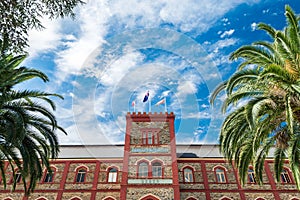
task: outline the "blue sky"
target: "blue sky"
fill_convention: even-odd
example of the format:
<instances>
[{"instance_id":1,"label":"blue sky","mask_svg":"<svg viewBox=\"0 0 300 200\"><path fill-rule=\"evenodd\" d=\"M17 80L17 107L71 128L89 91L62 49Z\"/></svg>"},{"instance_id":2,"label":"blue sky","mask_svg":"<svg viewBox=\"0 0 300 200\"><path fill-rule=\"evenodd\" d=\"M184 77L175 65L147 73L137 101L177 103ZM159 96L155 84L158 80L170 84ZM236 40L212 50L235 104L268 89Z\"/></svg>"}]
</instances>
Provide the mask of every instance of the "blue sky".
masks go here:
<instances>
[{"instance_id":1,"label":"blue sky","mask_svg":"<svg viewBox=\"0 0 300 200\"><path fill-rule=\"evenodd\" d=\"M165 112L165 105L155 106L158 101L165 98L167 103L167 111L176 113L176 131L177 143L191 144L196 143L205 144L218 143L218 137L220 126L224 116L220 111L220 106L224 95L220 95L214 107L209 104L209 97L214 88L223 80L227 79L236 69L238 62L232 62L228 60L230 53L241 46L259 40L269 40L268 36L262 31L256 29L258 23L263 22L269 24L278 29L285 27L284 5L289 4L296 13L300 13L300 0L275 1L271 0L262 1L256 0L231 0L226 1L210 0L194 1L190 0L130 1L103 1L89 0L86 4L76 8L76 19L43 20L45 29L41 31L32 30L29 34L29 56L23 64L29 67L33 67L41 70L49 76L50 82L45 84L39 80L34 80L20 86L35 89L39 89L64 95L64 100L55 99L57 106L56 116L59 122L68 132L68 136L58 133L61 144L110 144L123 143L125 128L125 116L127 112L133 112L132 101L136 102L135 111L148 112L150 103L152 112ZM142 103L143 97L148 90L150 94L150 102Z\"/></svg>"}]
</instances>

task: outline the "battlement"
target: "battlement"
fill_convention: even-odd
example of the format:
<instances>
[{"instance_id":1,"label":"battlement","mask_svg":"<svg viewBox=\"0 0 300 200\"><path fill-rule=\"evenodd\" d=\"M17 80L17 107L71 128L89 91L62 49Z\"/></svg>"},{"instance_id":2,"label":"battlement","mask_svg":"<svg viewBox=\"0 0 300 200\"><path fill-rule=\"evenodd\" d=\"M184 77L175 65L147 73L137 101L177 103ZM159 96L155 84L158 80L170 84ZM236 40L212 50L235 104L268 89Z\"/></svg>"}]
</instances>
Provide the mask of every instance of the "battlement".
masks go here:
<instances>
[{"instance_id":1,"label":"battlement","mask_svg":"<svg viewBox=\"0 0 300 200\"><path fill-rule=\"evenodd\" d=\"M164 119L174 119L175 117L174 113L173 112L167 113L169 112L153 112L155 113L150 112L146 113L148 112L128 112L126 116L126 119L132 119L134 121L138 120L145 121L143 120L158 121L167 121Z\"/></svg>"}]
</instances>

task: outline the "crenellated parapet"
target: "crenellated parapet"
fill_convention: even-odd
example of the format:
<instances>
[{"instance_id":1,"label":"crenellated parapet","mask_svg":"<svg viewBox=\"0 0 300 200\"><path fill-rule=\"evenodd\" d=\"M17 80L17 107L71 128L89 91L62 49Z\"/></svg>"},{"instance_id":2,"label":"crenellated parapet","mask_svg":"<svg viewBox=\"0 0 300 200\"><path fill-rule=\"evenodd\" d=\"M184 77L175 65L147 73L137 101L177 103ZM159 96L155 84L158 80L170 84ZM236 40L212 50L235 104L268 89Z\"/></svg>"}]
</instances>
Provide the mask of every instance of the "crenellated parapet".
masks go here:
<instances>
[{"instance_id":1,"label":"crenellated parapet","mask_svg":"<svg viewBox=\"0 0 300 200\"><path fill-rule=\"evenodd\" d=\"M167 121L171 119L174 120L175 118L175 116L173 112L167 113L169 112L153 112L155 113L149 112L128 112L126 116L127 119L131 119L133 121Z\"/></svg>"}]
</instances>

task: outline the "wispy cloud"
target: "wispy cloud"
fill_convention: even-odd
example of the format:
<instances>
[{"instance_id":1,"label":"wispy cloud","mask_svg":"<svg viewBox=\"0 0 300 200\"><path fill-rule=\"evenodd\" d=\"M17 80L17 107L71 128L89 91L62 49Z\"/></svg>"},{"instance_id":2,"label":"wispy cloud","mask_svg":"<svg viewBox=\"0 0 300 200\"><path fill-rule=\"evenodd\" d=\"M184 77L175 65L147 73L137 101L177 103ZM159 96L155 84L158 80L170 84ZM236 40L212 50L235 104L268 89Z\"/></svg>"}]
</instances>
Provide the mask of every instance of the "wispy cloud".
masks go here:
<instances>
[{"instance_id":1,"label":"wispy cloud","mask_svg":"<svg viewBox=\"0 0 300 200\"><path fill-rule=\"evenodd\" d=\"M231 30L225 31L219 36L222 38L227 37L232 35L235 31L234 29L229 29Z\"/></svg>"}]
</instances>

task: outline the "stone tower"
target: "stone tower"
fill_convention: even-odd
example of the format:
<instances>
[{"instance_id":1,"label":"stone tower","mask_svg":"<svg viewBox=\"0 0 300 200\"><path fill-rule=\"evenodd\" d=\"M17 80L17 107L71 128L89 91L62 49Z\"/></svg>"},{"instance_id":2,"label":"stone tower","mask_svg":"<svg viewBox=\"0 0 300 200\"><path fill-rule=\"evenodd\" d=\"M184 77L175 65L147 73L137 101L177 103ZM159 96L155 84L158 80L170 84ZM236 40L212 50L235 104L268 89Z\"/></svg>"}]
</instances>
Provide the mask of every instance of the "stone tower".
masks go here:
<instances>
[{"instance_id":1,"label":"stone tower","mask_svg":"<svg viewBox=\"0 0 300 200\"><path fill-rule=\"evenodd\" d=\"M174 125L175 114L171 113L142 113L128 113L126 117L126 130L124 152L123 169L121 185L121 200L176 200L180 199L178 177L178 170L176 154L176 149Z\"/></svg>"}]
</instances>

